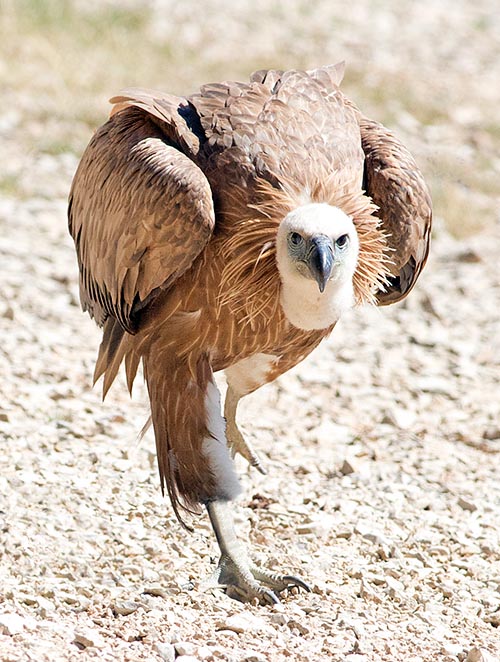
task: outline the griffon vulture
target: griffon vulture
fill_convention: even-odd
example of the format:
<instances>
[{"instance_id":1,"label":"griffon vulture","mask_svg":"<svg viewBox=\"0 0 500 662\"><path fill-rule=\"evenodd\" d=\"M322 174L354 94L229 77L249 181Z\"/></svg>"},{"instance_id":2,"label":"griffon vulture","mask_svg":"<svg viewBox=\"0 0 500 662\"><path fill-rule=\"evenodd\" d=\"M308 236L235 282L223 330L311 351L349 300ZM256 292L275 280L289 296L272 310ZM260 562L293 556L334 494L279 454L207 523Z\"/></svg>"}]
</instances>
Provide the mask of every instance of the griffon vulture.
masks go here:
<instances>
[{"instance_id":1,"label":"griffon vulture","mask_svg":"<svg viewBox=\"0 0 500 662\"><path fill-rule=\"evenodd\" d=\"M365 302L383 305L402 300L412 288L427 259L431 222L431 203L427 187L410 153L385 126L366 118L339 88L343 64L309 71L258 71L246 83L230 82L203 85L198 93L185 98L145 89L128 89L111 99L113 106L109 120L97 130L81 159L69 197L69 231L74 239L79 263L81 305L104 330L94 377L104 376L105 395L123 361L130 390L141 361L149 394L162 490L166 488L178 517L203 505L207 510L222 554L215 577L220 586L231 586L241 598L273 602L284 588L308 585L294 576L275 574L253 564L235 535L230 503L240 491L231 456L237 451L262 470L257 454L239 432L235 418L239 399L294 367L329 334L344 311ZM228 386L223 416L214 372L225 370Z\"/></svg>"}]
</instances>

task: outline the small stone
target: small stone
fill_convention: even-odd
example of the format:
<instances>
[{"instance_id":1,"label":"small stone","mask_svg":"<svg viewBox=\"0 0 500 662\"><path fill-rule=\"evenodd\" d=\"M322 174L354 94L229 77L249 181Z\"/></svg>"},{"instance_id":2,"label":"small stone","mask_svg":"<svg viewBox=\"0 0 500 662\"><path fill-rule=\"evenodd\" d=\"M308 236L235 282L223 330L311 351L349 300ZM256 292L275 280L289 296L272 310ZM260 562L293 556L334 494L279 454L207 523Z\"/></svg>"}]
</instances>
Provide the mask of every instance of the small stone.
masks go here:
<instances>
[{"instance_id":1,"label":"small stone","mask_svg":"<svg viewBox=\"0 0 500 662\"><path fill-rule=\"evenodd\" d=\"M350 529L340 528L336 533L336 537L340 539L344 539L348 540L352 537L353 533L354 532Z\"/></svg>"},{"instance_id":2,"label":"small stone","mask_svg":"<svg viewBox=\"0 0 500 662\"><path fill-rule=\"evenodd\" d=\"M340 472L345 476L355 473L356 470L352 464L351 464L346 458L340 468Z\"/></svg>"},{"instance_id":3,"label":"small stone","mask_svg":"<svg viewBox=\"0 0 500 662\"><path fill-rule=\"evenodd\" d=\"M200 646L196 649L196 656L201 660L205 660L211 657L212 657L213 653L212 649L208 646L204 645Z\"/></svg>"},{"instance_id":4,"label":"small stone","mask_svg":"<svg viewBox=\"0 0 500 662\"><path fill-rule=\"evenodd\" d=\"M193 643L185 641L181 641L176 643L175 643L174 647L176 652L178 656L187 656L191 655L191 656L195 655L196 649L196 645Z\"/></svg>"},{"instance_id":5,"label":"small stone","mask_svg":"<svg viewBox=\"0 0 500 662\"><path fill-rule=\"evenodd\" d=\"M2 315L3 318L12 321L14 320L14 312L13 308L9 305L8 305L3 312Z\"/></svg>"},{"instance_id":6,"label":"small stone","mask_svg":"<svg viewBox=\"0 0 500 662\"><path fill-rule=\"evenodd\" d=\"M2 613L0 616L0 632L11 636L20 633L24 629L25 625L25 619L19 615L14 613Z\"/></svg>"},{"instance_id":7,"label":"small stone","mask_svg":"<svg viewBox=\"0 0 500 662\"><path fill-rule=\"evenodd\" d=\"M457 256L457 261L464 263L478 263L482 261L482 257L473 249L467 249L460 252Z\"/></svg>"},{"instance_id":8,"label":"small stone","mask_svg":"<svg viewBox=\"0 0 500 662\"><path fill-rule=\"evenodd\" d=\"M319 537L329 534L333 525L333 520L328 515L324 514L320 517L308 518L296 527L296 532L300 535L305 535L312 534Z\"/></svg>"},{"instance_id":9,"label":"small stone","mask_svg":"<svg viewBox=\"0 0 500 662\"><path fill-rule=\"evenodd\" d=\"M393 577L387 576L385 581L389 590L389 596L393 597L404 592L404 585L399 581Z\"/></svg>"},{"instance_id":10,"label":"small stone","mask_svg":"<svg viewBox=\"0 0 500 662\"><path fill-rule=\"evenodd\" d=\"M93 647L98 648L102 648L104 644L103 640L99 633L88 628L83 628L75 630L74 635L74 642L78 644L84 648L89 648Z\"/></svg>"},{"instance_id":11,"label":"small stone","mask_svg":"<svg viewBox=\"0 0 500 662\"><path fill-rule=\"evenodd\" d=\"M496 426L490 426L484 430L483 435L482 434L483 439L490 441L493 441L500 440L500 427Z\"/></svg>"},{"instance_id":12,"label":"small stone","mask_svg":"<svg viewBox=\"0 0 500 662\"><path fill-rule=\"evenodd\" d=\"M258 618L250 615L234 614L216 624L216 630L228 630L238 634L250 631L256 631L262 629L263 625L262 621Z\"/></svg>"},{"instance_id":13,"label":"small stone","mask_svg":"<svg viewBox=\"0 0 500 662\"><path fill-rule=\"evenodd\" d=\"M459 497L458 501L458 505L464 510L471 512L473 512L477 510L477 506L472 502L462 497Z\"/></svg>"},{"instance_id":14,"label":"small stone","mask_svg":"<svg viewBox=\"0 0 500 662\"><path fill-rule=\"evenodd\" d=\"M219 629L219 634L223 636L228 637L231 639L237 639L239 633L229 629Z\"/></svg>"},{"instance_id":15,"label":"small stone","mask_svg":"<svg viewBox=\"0 0 500 662\"><path fill-rule=\"evenodd\" d=\"M500 609L498 609L492 613L490 613L484 617L485 621L490 624L494 627L500 627Z\"/></svg>"},{"instance_id":16,"label":"small stone","mask_svg":"<svg viewBox=\"0 0 500 662\"><path fill-rule=\"evenodd\" d=\"M310 629L305 626L297 621L298 620L290 619L287 624L290 630L301 636L304 636L310 633Z\"/></svg>"},{"instance_id":17,"label":"small stone","mask_svg":"<svg viewBox=\"0 0 500 662\"><path fill-rule=\"evenodd\" d=\"M8 414L4 412L0 412L0 422L9 422L10 419L9 418Z\"/></svg>"},{"instance_id":18,"label":"small stone","mask_svg":"<svg viewBox=\"0 0 500 662\"><path fill-rule=\"evenodd\" d=\"M266 658L265 658L257 653L248 653L242 658L242 662L266 662Z\"/></svg>"},{"instance_id":19,"label":"small stone","mask_svg":"<svg viewBox=\"0 0 500 662\"><path fill-rule=\"evenodd\" d=\"M428 376L430 377L420 377L416 382L416 386L419 390L427 393L444 395L448 395L450 387L449 381L444 378L438 377Z\"/></svg>"},{"instance_id":20,"label":"small stone","mask_svg":"<svg viewBox=\"0 0 500 662\"><path fill-rule=\"evenodd\" d=\"M36 596L30 595L24 595L20 596L20 599L24 604L29 605L33 605L37 603L37 599Z\"/></svg>"},{"instance_id":21,"label":"small stone","mask_svg":"<svg viewBox=\"0 0 500 662\"><path fill-rule=\"evenodd\" d=\"M452 656L456 656L460 655L463 651L463 645L448 642L443 645L441 649L441 653L447 655Z\"/></svg>"},{"instance_id":22,"label":"small stone","mask_svg":"<svg viewBox=\"0 0 500 662\"><path fill-rule=\"evenodd\" d=\"M79 604L80 600L79 596L75 594L61 594L61 601L65 602L66 604L73 605Z\"/></svg>"},{"instance_id":23,"label":"small stone","mask_svg":"<svg viewBox=\"0 0 500 662\"><path fill-rule=\"evenodd\" d=\"M473 647L469 652L465 661L466 662L499 662L499 658L494 656L484 648Z\"/></svg>"},{"instance_id":24,"label":"small stone","mask_svg":"<svg viewBox=\"0 0 500 662\"><path fill-rule=\"evenodd\" d=\"M40 615L45 618L47 614L54 611L55 607L54 603L50 600L42 596L38 596L36 599L38 606Z\"/></svg>"},{"instance_id":25,"label":"small stone","mask_svg":"<svg viewBox=\"0 0 500 662\"><path fill-rule=\"evenodd\" d=\"M169 598L170 596L169 592L163 586L155 584L156 585L151 585L144 588L143 593L147 595L150 595L164 598L165 599Z\"/></svg>"},{"instance_id":26,"label":"small stone","mask_svg":"<svg viewBox=\"0 0 500 662\"><path fill-rule=\"evenodd\" d=\"M139 606L138 604L132 601L117 601L113 606L113 612L118 615L126 616L131 614L137 610Z\"/></svg>"},{"instance_id":27,"label":"small stone","mask_svg":"<svg viewBox=\"0 0 500 662\"><path fill-rule=\"evenodd\" d=\"M156 642L154 645L154 649L162 659L166 662L174 662L175 658L175 649L173 645L169 643L165 642Z\"/></svg>"},{"instance_id":28,"label":"small stone","mask_svg":"<svg viewBox=\"0 0 500 662\"><path fill-rule=\"evenodd\" d=\"M386 561L390 559L392 555L391 550L387 545L380 545L377 550L377 554L380 559L384 561Z\"/></svg>"},{"instance_id":29,"label":"small stone","mask_svg":"<svg viewBox=\"0 0 500 662\"><path fill-rule=\"evenodd\" d=\"M381 422L392 425L400 429L405 430L410 428L414 425L416 418L415 412L411 410L399 408L395 408L390 410L387 410Z\"/></svg>"},{"instance_id":30,"label":"small stone","mask_svg":"<svg viewBox=\"0 0 500 662\"><path fill-rule=\"evenodd\" d=\"M352 430L347 426L340 425L329 420L325 420L315 428L314 433L319 442L329 445L334 443L339 444L348 442L352 436Z\"/></svg>"},{"instance_id":31,"label":"small stone","mask_svg":"<svg viewBox=\"0 0 500 662\"><path fill-rule=\"evenodd\" d=\"M367 601L371 601L377 604L382 603L382 598L376 593L362 580L359 593L360 597Z\"/></svg>"},{"instance_id":32,"label":"small stone","mask_svg":"<svg viewBox=\"0 0 500 662\"><path fill-rule=\"evenodd\" d=\"M177 662L199 662L199 658L195 656L191 655L182 655L175 658Z\"/></svg>"},{"instance_id":33,"label":"small stone","mask_svg":"<svg viewBox=\"0 0 500 662\"><path fill-rule=\"evenodd\" d=\"M279 625L286 625L288 621L288 619L286 615L282 613L276 613L271 615L270 620L271 623Z\"/></svg>"},{"instance_id":34,"label":"small stone","mask_svg":"<svg viewBox=\"0 0 500 662\"><path fill-rule=\"evenodd\" d=\"M381 533L368 527L363 522L359 522L355 527L354 531L363 537L363 538L379 545L390 546L390 541Z\"/></svg>"}]
</instances>

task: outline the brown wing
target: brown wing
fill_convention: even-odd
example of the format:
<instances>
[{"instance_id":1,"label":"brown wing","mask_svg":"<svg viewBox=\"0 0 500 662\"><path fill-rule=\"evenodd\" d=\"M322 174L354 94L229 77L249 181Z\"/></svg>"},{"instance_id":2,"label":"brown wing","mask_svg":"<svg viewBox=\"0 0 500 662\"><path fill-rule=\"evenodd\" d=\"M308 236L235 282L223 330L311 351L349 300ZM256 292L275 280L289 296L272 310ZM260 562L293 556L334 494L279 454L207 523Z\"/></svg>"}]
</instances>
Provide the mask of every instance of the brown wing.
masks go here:
<instances>
[{"instance_id":1,"label":"brown wing","mask_svg":"<svg viewBox=\"0 0 500 662\"><path fill-rule=\"evenodd\" d=\"M159 289L167 287L188 269L210 239L214 226L214 213L211 188L201 169L192 161L199 147L196 122L186 101L175 97L139 90L131 91L113 99L116 104L109 119L95 134L84 154L74 178L69 200L69 230L75 241L80 269L80 293L82 306L101 326L109 315L117 318L124 330L135 333L134 315L155 296Z\"/></svg>"},{"instance_id":2,"label":"brown wing","mask_svg":"<svg viewBox=\"0 0 500 662\"><path fill-rule=\"evenodd\" d=\"M389 257L393 264L389 268L391 274L386 291L377 292L377 300L380 305L392 304L404 298L413 287L427 259L429 249L432 217L432 205L429 191L421 174L412 156L393 134L382 125L360 115L360 125L363 151L365 155L364 188L379 208L378 215L382 220L383 228L387 235L387 242L390 249Z\"/></svg>"}]
</instances>

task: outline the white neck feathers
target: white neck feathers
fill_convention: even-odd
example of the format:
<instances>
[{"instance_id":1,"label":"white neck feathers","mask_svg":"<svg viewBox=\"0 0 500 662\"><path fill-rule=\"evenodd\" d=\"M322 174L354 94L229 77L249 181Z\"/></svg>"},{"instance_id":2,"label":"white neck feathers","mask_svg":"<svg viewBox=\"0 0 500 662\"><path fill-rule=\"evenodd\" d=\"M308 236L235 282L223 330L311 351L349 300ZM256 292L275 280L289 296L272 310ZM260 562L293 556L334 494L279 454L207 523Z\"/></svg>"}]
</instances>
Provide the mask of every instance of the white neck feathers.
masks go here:
<instances>
[{"instance_id":1,"label":"white neck feathers","mask_svg":"<svg viewBox=\"0 0 500 662\"><path fill-rule=\"evenodd\" d=\"M282 284L280 302L288 321L295 327L306 330L323 329L327 328L336 322L344 312L353 307L354 303L354 295L352 281L328 281L324 292L320 293L316 282L304 278L298 274L299 277L283 279Z\"/></svg>"}]
</instances>

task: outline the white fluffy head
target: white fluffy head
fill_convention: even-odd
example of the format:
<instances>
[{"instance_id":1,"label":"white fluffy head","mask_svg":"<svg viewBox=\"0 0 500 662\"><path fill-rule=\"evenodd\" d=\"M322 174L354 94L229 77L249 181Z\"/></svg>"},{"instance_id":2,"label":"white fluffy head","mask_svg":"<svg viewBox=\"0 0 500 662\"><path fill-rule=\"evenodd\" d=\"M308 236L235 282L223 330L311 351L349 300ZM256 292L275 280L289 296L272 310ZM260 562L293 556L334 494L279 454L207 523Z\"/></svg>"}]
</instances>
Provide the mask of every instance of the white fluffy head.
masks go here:
<instances>
[{"instance_id":1,"label":"white fluffy head","mask_svg":"<svg viewBox=\"0 0 500 662\"><path fill-rule=\"evenodd\" d=\"M324 203L311 203L296 208L285 217L278 228L276 247L277 264L282 284L281 303L287 317L294 326L305 329L315 329L326 328L337 321L342 312L352 307L354 303L353 278L357 263L359 248L358 236L352 219L340 209ZM323 292L319 286L318 276L313 267L313 247L318 241L322 241L330 263L326 281L321 284Z\"/></svg>"}]
</instances>

